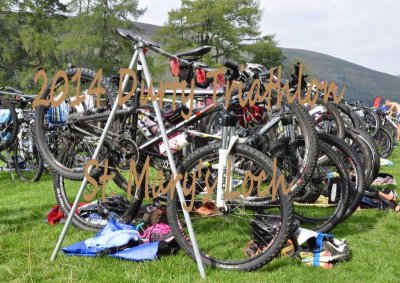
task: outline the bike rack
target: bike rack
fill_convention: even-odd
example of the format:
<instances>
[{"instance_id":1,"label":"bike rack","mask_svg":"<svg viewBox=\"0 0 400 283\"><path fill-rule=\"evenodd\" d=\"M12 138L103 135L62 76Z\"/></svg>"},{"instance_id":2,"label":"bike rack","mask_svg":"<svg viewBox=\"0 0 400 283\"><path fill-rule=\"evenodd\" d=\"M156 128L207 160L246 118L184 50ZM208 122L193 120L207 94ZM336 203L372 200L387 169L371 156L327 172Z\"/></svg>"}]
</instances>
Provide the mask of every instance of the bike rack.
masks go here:
<instances>
[{"instance_id":1,"label":"bike rack","mask_svg":"<svg viewBox=\"0 0 400 283\"><path fill-rule=\"evenodd\" d=\"M63 242L75 211L78 206L79 200L82 196L84 190L87 183L86 175L82 182L72 207L63 228L50 259L51 263L55 260ZM175 162L169 144L164 124L158 102L154 99L153 105L163 141L165 145L165 148L173 176L177 176L177 171ZM140 58L141 65L146 81L147 86L150 87L151 77L143 51L144 43L139 39L135 45L135 52L129 65L129 69L132 69ZM195 235L189 214L184 208L183 212L192 244L199 272L202 278L206 278L204 267L196 240ZM91 159L96 159L104 142L106 136L113 120L118 107L118 99L116 99L113 106L109 117L107 121L99 142ZM181 183L179 180L176 184L176 189L182 206L185 202L185 200ZM129 79L129 75L125 75L122 86L123 92L125 89ZM93 166L89 166L88 170L90 175ZM154 89L151 94L154 96Z\"/></svg>"}]
</instances>

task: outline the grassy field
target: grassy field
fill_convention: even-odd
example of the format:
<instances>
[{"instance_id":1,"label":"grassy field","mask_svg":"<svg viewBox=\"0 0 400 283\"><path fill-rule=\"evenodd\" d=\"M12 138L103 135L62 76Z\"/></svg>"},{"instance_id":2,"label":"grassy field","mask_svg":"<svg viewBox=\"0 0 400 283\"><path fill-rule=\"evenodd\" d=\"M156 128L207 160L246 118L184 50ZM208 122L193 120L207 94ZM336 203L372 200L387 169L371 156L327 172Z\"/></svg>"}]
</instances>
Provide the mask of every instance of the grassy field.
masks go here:
<instances>
[{"instance_id":1,"label":"grassy field","mask_svg":"<svg viewBox=\"0 0 400 283\"><path fill-rule=\"evenodd\" d=\"M74 282L78 281L93 282L204 282L198 275L196 264L181 251L177 255L164 257L157 261L137 263L107 258L68 257L61 254L54 263L48 262L63 225L50 226L43 222L47 212L55 203L51 175L45 175L39 183L31 184L18 181L13 181L9 173L0 172L0 282ZM287 258L279 258L261 269L250 273L224 271L206 268L207 282L353 282L400 282L400 261L396 258L400 253L400 214L393 212L382 212L374 210L363 210L358 212L331 232L338 238L346 238L352 251L352 261L336 265L332 270L302 266L299 261ZM72 227L68 232L64 246L93 236L93 232L85 232ZM395 163L395 167L383 167L382 172L393 173L400 182L400 148L396 148L390 159Z\"/></svg>"}]
</instances>

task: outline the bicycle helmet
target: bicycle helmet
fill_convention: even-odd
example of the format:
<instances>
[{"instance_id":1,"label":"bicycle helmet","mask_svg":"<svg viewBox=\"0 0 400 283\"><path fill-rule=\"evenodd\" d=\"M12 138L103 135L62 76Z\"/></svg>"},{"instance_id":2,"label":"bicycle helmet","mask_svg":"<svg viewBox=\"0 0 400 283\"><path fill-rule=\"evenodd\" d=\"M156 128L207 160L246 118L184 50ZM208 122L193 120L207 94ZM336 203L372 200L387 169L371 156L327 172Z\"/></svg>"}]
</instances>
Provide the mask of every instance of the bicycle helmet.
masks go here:
<instances>
[{"instance_id":1,"label":"bicycle helmet","mask_svg":"<svg viewBox=\"0 0 400 283\"><path fill-rule=\"evenodd\" d=\"M250 106L246 106L241 109L241 112L242 116L239 122L242 127L247 128L253 128L261 124L266 122L267 118L267 112L264 106L256 105Z\"/></svg>"}]
</instances>

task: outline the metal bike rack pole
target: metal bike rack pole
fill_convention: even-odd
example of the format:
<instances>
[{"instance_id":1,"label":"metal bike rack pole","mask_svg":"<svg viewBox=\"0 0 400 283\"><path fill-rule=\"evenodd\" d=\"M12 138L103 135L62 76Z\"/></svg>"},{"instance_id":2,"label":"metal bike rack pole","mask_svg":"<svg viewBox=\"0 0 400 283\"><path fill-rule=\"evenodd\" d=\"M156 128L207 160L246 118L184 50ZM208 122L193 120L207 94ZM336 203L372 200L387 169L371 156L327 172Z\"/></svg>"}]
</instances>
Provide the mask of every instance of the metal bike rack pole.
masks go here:
<instances>
[{"instance_id":1,"label":"metal bike rack pole","mask_svg":"<svg viewBox=\"0 0 400 283\"><path fill-rule=\"evenodd\" d=\"M55 259L59 251L64 240L69 226L73 216L74 218L74 213L78 206L79 201L82 196L84 190L87 183L87 179L88 178L84 177L74 202L64 226L57 243L51 257L50 261L53 262ZM104 142L106 136L113 120L115 113L118 108L118 97L114 103L109 117L107 121L103 132L100 138L100 140L92 157L92 159L96 159ZM132 69L137 61L139 53L137 49L134 54L130 63L129 68ZM129 75L125 75L122 87L124 91L129 80ZM90 175L93 166L90 166L88 170Z\"/></svg>"},{"instance_id":2,"label":"metal bike rack pole","mask_svg":"<svg viewBox=\"0 0 400 283\"><path fill-rule=\"evenodd\" d=\"M168 159L173 176L176 177L177 175L177 170L174 158L172 152L170 148L168 139L157 100L153 100L153 105L158 122ZM183 208L183 212L189 233L190 238L194 252L196 261L201 278L206 278L204 267L196 240L195 235L190 217L189 212L184 209ZM151 82L151 75L150 75L143 51L139 48L139 56L142 66L146 81L147 86L149 87ZM176 182L176 188L180 202L182 206L186 204L185 199L180 181ZM152 89L152 93L148 93L152 96L154 96L154 89Z\"/></svg>"},{"instance_id":3,"label":"metal bike rack pole","mask_svg":"<svg viewBox=\"0 0 400 283\"><path fill-rule=\"evenodd\" d=\"M82 182L72 207L57 243L50 260L52 262L54 261L59 251L64 240L69 226L75 211L78 206L79 200L82 196L84 190L87 183L86 176ZM157 101L153 101L153 104L163 141L165 145L165 148L173 175L177 177L177 171L174 159L170 148L168 139L158 103ZM192 243L199 272L201 277L205 278L205 272L201 257L196 240L195 235L189 214L184 208L183 210L185 219L189 232L189 236ZM136 50L130 63L129 68L132 69L137 61L138 57L140 58L147 85L149 88L151 81L151 77L142 48L143 45L140 41L136 46ZM93 155L92 159L96 159L103 144L109 128L112 122L118 107L118 99L116 99L99 142ZM182 206L185 203L185 199L180 181L177 181L176 186L177 192ZM123 82L122 88L124 91L129 79L129 75L126 75ZM93 167L93 166L89 166L89 175ZM150 95L154 95L154 91Z\"/></svg>"}]
</instances>

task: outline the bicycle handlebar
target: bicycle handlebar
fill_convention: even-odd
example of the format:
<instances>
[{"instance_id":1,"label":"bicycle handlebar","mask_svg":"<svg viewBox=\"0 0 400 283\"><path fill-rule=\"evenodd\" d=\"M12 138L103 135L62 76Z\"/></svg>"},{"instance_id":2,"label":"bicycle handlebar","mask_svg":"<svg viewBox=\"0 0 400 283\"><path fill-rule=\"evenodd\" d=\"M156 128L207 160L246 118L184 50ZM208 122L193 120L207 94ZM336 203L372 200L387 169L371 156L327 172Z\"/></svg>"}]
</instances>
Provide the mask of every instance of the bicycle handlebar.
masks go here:
<instances>
[{"instance_id":1,"label":"bicycle handlebar","mask_svg":"<svg viewBox=\"0 0 400 283\"><path fill-rule=\"evenodd\" d=\"M23 92L19 90L9 86L5 86L5 90L14 92L21 95L25 95L24 94Z\"/></svg>"}]
</instances>

